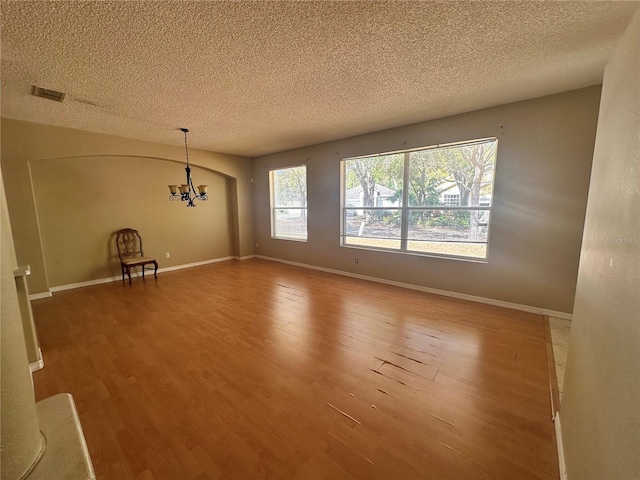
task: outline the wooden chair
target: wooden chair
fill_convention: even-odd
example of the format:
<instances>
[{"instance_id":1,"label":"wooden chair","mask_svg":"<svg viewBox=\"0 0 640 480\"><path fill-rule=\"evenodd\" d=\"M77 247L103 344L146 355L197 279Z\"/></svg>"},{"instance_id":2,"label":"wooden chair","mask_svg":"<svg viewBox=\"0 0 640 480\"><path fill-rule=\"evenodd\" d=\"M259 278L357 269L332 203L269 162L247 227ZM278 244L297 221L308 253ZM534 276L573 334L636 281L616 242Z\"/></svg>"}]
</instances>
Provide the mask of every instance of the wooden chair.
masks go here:
<instances>
[{"instance_id":1,"label":"wooden chair","mask_svg":"<svg viewBox=\"0 0 640 480\"><path fill-rule=\"evenodd\" d=\"M131 284L131 268L142 266L142 276L144 280L145 269L145 265L154 264L154 278L157 279L157 274L158 264L155 258L149 257L145 257L143 251L142 240L137 230L129 228L116 231L116 242L121 265L123 284L125 272L129 278L129 284Z\"/></svg>"}]
</instances>

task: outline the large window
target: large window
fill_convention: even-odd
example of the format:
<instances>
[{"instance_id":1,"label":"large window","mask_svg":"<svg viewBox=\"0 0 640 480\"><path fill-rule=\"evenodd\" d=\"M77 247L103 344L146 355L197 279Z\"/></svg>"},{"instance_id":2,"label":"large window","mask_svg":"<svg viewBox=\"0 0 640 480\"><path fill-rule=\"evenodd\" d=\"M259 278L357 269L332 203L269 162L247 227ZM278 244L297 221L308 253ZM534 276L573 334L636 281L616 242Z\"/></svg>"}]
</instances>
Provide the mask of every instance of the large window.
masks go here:
<instances>
[{"instance_id":1,"label":"large window","mask_svg":"<svg viewBox=\"0 0 640 480\"><path fill-rule=\"evenodd\" d=\"M497 139L492 138L443 146L437 146L374 156L346 159L342 161L342 215L341 244L345 246L375 249L387 249L416 254L437 255L467 258L486 259L488 242L497 146Z\"/></svg>"},{"instance_id":2,"label":"large window","mask_svg":"<svg viewBox=\"0 0 640 480\"><path fill-rule=\"evenodd\" d=\"M289 168L279 169L270 171L271 216L272 238L306 241L307 237L307 189L306 166L300 166Z\"/></svg>"}]
</instances>

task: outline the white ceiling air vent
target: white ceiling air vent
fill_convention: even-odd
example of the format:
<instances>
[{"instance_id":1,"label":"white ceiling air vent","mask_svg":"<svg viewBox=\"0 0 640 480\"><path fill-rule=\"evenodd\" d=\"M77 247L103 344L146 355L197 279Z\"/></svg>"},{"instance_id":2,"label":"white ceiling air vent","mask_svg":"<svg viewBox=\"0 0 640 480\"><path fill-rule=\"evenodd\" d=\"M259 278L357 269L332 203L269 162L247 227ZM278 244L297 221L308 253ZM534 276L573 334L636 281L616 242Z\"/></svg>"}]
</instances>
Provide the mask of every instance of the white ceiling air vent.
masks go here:
<instances>
[{"instance_id":1,"label":"white ceiling air vent","mask_svg":"<svg viewBox=\"0 0 640 480\"><path fill-rule=\"evenodd\" d=\"M33 85L32 95L43 98L51 100L58 102L62 102L64 99L66 94L64 93L39 87Z\"/></svg>"}]
</instances>

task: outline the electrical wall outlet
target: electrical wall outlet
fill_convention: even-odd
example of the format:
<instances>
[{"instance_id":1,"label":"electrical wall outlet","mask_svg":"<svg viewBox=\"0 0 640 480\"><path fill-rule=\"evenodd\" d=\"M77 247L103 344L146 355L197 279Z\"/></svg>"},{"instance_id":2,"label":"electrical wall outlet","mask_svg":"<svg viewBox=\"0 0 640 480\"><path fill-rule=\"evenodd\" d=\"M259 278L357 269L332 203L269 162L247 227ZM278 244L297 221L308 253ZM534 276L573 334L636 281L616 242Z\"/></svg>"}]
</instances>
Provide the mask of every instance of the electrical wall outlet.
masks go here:
<instances>
[{"instance_id":1,"label":"electrical wall outlet","mask_svg":"<svg viewBox=\"0 0 640 480\"><path fill-rule=\"evenodd\" d=\"M165 258L168 258L166 259L170 258L170 253L168 252L165 253Z\"/></svg>"},{"instance_id":2,"label":"electrical wall outlet","mask_svg":"<svg viewBox=\"0 0 640 480\"><path fill-rule=\"evenodd\" d=\"M357 258L355 258L354 261L357 265L359 263L359 259Z\"/></svg>"}]
</instances>

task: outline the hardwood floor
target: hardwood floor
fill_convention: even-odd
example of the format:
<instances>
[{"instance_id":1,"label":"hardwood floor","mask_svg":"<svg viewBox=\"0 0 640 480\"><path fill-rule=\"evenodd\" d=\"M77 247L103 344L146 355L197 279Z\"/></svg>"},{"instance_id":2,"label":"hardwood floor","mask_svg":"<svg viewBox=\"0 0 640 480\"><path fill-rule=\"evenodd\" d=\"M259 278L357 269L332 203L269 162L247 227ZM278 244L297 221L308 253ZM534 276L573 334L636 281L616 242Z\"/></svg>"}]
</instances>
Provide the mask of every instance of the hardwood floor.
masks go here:
<instances>
[{"instance_id":1,"label":"hardwood floor","mask_svg":"<svg viewBox=\"0 0 640 480\"><path fill-rule=\"evenodd\" d=\"M46 367L34 374L37 400L65 391L74 396L98 479L278 479L554 479L559 477L554 429L551 419L544 330L541 316L437 296L261 260L227 262L160 274L158 281L135 279L130 287L119 282L57 293L53 298L32 302Z\"/></svg>"}]
</instances>

